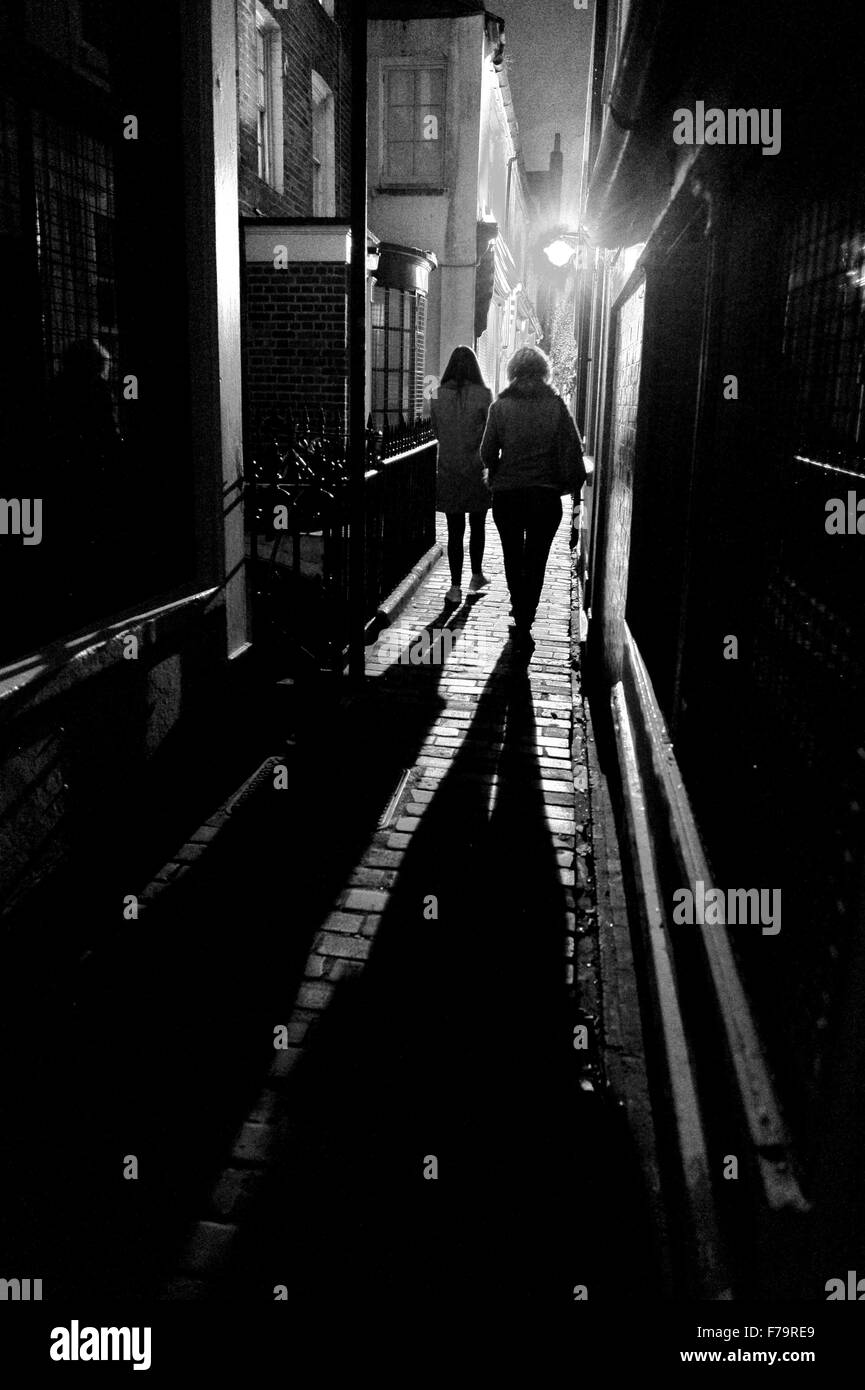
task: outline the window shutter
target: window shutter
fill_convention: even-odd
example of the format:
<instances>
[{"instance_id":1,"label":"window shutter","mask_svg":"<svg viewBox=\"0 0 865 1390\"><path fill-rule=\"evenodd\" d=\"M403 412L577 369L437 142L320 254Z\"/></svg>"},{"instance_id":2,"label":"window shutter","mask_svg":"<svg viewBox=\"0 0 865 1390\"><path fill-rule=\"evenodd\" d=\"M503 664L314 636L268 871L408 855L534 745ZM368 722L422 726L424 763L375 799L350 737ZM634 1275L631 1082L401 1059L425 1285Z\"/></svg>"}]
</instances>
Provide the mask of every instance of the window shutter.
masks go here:
<instances>
[{"instance_id":1,"label":"window shutter","mask_svg":"<svg viewBox=\"0 0 865 1390\"><path fill-rule=\"evenodd\" d=\"M413 412L416 419L422 415L424 406L423 391L425 372L426 326L426 296L418 293L416 297L414 373Z\"/></svg>"}]
</instances>

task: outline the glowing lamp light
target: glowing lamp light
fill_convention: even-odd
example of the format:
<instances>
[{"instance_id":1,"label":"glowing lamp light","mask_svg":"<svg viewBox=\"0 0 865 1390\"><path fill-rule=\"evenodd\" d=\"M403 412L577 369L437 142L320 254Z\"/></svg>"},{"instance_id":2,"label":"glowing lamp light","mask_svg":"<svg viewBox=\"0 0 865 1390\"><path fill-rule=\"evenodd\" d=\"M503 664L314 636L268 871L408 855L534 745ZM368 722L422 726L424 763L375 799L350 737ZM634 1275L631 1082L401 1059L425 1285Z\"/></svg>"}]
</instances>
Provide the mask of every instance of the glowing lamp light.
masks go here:
<instances>
[{"instance_id":1,"label":"glowing lamp light","mask_svg":"<svg viewBox=\"0 0 865 1390\"><path fill-rule=\"evenodd\" d=\"M564 267L570 259L574 256L576 248L570 245L563 238L558 238L544 248L544 252L552 264L557 267Z\"/></svg>"}]
</instances>

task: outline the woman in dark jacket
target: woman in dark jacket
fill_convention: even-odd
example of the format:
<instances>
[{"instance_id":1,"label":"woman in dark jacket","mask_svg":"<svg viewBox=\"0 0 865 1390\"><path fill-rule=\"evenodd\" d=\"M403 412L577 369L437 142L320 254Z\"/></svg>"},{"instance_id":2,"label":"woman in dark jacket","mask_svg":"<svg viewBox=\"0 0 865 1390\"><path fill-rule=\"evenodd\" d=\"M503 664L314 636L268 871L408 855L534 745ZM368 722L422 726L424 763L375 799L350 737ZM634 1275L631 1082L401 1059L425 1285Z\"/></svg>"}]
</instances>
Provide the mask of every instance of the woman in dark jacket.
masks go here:
<instances>
[{"instance_id":1,"label":"woman in dark jacket","mask_svg":"<svg viewBox=\"0 0 865 1390\"><path fill-rule=\"evenodd\" d=\"M534 647L531 630L543 586L549 550L562 516L560 494L580 487L585 479L580 438L566 404L550 384L550 364L545 354L532 346L517 350L507 366L509 384L490 409L481 446L481 458L487 469L493 500L493 518L500 535L514 622L514 643L528 652Z\"/></svg>"},{"instance_id":2,"label":"woman in dark jacket","mask_svg":"<svg viewBox=\"0 0 865 1390\"><path fill-rule=\"evenodd\" d=\"M482 572L486 515L491 499L483 474L479 447L492 397L484 382L477 358L470 348L460 345L452 353L440 382L437 398L431 400L431 419L439 442L436 499L436 508L446 514L448 529L448 556L452 586L445 598L450 603L461 603L464 553L465 513L469 513L470 531L471 592L477 592L489 582Z\"/></svg>"}]
</instances>

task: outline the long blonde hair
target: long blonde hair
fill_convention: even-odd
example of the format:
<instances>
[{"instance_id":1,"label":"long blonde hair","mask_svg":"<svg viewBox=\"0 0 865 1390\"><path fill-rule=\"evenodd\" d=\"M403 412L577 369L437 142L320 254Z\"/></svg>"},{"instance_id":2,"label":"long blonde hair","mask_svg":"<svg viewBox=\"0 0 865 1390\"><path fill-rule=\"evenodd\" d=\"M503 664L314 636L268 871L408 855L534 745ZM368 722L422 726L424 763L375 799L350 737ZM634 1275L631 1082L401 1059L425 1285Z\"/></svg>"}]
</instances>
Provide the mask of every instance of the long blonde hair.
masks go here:
<instances>
[{"instance_id":1,"label":"long blonde hair","mask_svg":"<svg viewBox=\"0 0 865 1390\"><path fill-rule=\"evenodd\" d=\"M518 349L510 359L507 365L507 374L509 382L534 378L539 379L546 383L550 382L552 373L551 364L546 354L537 347L527 345Z\"/></svg>"}]
</instances>

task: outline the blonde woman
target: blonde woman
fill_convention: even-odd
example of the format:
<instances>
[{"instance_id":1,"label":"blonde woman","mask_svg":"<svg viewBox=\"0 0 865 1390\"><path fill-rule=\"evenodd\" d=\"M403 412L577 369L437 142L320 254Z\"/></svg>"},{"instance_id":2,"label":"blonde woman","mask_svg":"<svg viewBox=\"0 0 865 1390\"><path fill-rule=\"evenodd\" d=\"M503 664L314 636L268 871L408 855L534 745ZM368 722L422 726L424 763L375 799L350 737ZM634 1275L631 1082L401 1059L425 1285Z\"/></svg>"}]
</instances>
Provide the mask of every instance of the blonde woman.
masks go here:
<instances>
[{"instance_id":1,"label":"blonde woman","mask_svg":"<svg viewBox=\"0 0 865 1390\"><path fill-rule=\"evenodd\" d=\"M507 372L510 384L491 407L481 446L481 458L488 472L494 522L500 534L514 622L514 640L517 648L530 653L534 646L531 630L543 586L549 550L562 516L561 493L579 487L585 479L580 438L570 412L550 383L550 364L545 354L533 346L519 349L509 361Z\"/></svg>"}]
</instances>

